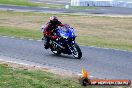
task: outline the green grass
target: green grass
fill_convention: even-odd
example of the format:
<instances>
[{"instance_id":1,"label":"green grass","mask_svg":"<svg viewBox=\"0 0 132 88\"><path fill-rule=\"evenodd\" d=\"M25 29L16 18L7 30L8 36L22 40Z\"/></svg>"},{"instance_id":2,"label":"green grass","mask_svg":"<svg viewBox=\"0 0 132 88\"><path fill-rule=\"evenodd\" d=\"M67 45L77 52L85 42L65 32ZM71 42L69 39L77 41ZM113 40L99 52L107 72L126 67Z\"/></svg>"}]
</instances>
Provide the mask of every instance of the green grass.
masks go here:
<instances>
[{"instance_id":1,"label":"green grass","mask_svg":"<svg viewBox=\"0 0 132 88\"><path fill-rule=\"evenodd\" d=\"M51 73L39 70L35 69L37 70L26 70L15 68L9 67L8 64L0 64L0 88L84 88L80 85L77 77L68 77L64 76L66 77L61 76ZM116 87L112 86L89 86L85 87L86 88L118 88L116 85ZM119 88L130 88L128 87L124 87L126 86L122 87L120 86Z\"/></svg>"},{"instance_id":2,"label":"green grass","mask_svg":"<svg viewBox=\"0 0 132 88\"><path fill-rule=\"evenodd\" d=\"M82 88L79 83L77 79L73 78L63 77L59 77L61 76L50 73L38 70L33 71L23 70L12 68L7 65L3 64L5 65L0 65L0 88Z\"/></svg>"},{"instance_id":3,"label":"green grass","mask_svg":"<svg viewBox=\"0 0 132 88\"><path fill-rule=\"evenodd\" d=\"M26 0L0 0L0 4L9 4L14 5L27 6L38 6L38 4L30 2L29 2Z\"/></svg>"},{"instance_id":4,"label":"green grass","mask_svg":"<svg viewBox=\"0 0 132 88\"><path fill-rule=\"evenodd\" d=\"M27 0L0 0L0 4L5 4L12 5L25 6L29 6L38 7L42 7L55 8L64 8L64 6L62 5L55 5L51 4L41 3L30 2Z\"/></svg>"},{"instance_id":5,"label":"green grass","mask_svg":"<svg viewBox=\"0 0 132 88\"><path fill-rule=\"evenodd\" d=\"M36 31L34 30L35 31L26 29L12 27L8 27L0 26L0 35L4 35L13 36L20 38L21 37L26 38L30 38L37 39L41 38L41 34L37 29Z\"/></svg>"}]
</instances>

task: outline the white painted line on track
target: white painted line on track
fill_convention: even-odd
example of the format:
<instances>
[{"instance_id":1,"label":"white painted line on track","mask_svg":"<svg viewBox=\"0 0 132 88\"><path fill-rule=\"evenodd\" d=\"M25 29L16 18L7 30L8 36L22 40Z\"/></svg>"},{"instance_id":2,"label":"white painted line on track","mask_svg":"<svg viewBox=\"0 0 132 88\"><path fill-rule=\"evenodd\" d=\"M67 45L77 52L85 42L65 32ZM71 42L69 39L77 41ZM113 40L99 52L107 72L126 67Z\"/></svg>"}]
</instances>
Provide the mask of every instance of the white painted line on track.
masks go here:
<instances>
[{"instance_id":1,"label":"white painted line on track","mask_svg":"<svg viewBox=\"0 0 132 88\"><path fill-rule=\"evenodd\" d=\"M7 36L1 36L4 37L9 37Z\"/></svg>"},{"instance_id":2,"label":"white painted line on track","mask_svg":"<svg viewBox=\"0 0 132 88\"><path fill-rule=\"evenodd\" d=\"M16 38L14 37L9 37L12 38Z\"/></svg>"},{"instance_id":3,"label":"white painted line on track","mask_svg":"<svg viewBox=\"0 0 132 88\"><path fill-rule=\"evenodd\" d=\"M4 60L5 61L11 63L24 65L30 65L28 64L22 63L18 62L20 63L14 61ZM0 61L3 61L3 59L0 59ZM31 64L30 66L32 66Z\"/></svg>"},{"instance_id":4,"label":"white painted line on track","mask_svg":"<svg viewBox=\"0 0 132 88\"><path fill-rule=\"evenodd\" d=\"M23 39L25 38L21 38L19 39Z\"/></svg>"},{"instance_id":5,"label":"white painted line on track","mask_svg":"<svg viewBox=\"0 0 132 88\"><path fill-rule=\"evenodd\" d=\"M35 70L36 68L39 69L43 69L45 71L57 74L62 75L62 74L65 75L69 75L70 77L74 76L78 76L76 72L73 72L69 70L61 69L63 68L58 68L50 66L37 63L31 61L21 60L20 58L20 60L16 58L4 56L2 55L0 55L0 61L3 63L7 63L11 64L9 63L14 64L21 65L30 67L34 67ZM45 70L45 69L49 69L47 70Z\"/></svg>"},{"instance_id":6,"label":"white painted line on track","mask_svg":"<svg viewBox=\"0 0 132 88\"><path fill-rule=\"evenodd\" d=\"M29 39L27 40L33 41L35 39Z\"/></svg>"},{"instance_id":7,"label":"white painted line on track","mask_svg":"<svg viewBox=\"0 0 132 88\"><path fill-rule=\"evenodd\" d=\"M37 40L35 41L41 42L43 40Z\"/></svg>"},{"instance_id":8,"label":"white painted line on track","mask_svg":"<svg viewBox=\"0 0 132 88\"><path fill-rule=\"evenodd\" d=\"M48 7L40 7L43 8L50 8Z\"/></svg>"},{"instance_id":9,"label":"white painted line on track","mask_svg":"<svg viewBox=\"0 0 132 88\"><path fill-rule=\"evenodd\" d=\"M23 65L28 66L34 66L40 68L42 68L42 66L37 65L33 65L20 62L10 61L12 60L8 61L10 60L4 60L5 61L11 63ZM96 76L89 75L90 78L94 78ZM76 75L78 76L82 76L82 74L80 73L78 74ZM0 59L2 62L3 60L3 59Z\"/></svg>"},{"instance_id":10,"label":"white painted line on track","mask_svg":"<svg viewBox=\"0 0 132 88\"><path fill-rule=\"evenodd\" d=\"M49 66L45 65L43 65L33 62L25 60L21 60L20 58L20 60L15 58L6 56L0 55L0 61L3 61L11 63L23 65L29 66L42 67L40 68L47 67L49 68Z\"/></svg>"}]
</instances>

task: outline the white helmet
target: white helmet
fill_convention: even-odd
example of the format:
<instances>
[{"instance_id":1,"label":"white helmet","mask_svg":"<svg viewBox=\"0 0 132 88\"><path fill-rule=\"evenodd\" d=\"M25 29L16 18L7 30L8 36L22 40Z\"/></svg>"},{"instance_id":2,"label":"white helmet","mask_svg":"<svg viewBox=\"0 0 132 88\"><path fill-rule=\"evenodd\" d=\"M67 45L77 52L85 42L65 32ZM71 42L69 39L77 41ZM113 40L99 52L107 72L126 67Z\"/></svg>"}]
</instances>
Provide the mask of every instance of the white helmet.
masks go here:
<instances>
[{"instance_id":1,"label":"white helmet","mask_svg":"<svg viewBox=\"0 0 132 88\"><path fill-rule=\"evenodd\" d=\"M51 16L50 19L50 21L58 21L58 18L55 16Z\"/></svg>"}]
</instances>

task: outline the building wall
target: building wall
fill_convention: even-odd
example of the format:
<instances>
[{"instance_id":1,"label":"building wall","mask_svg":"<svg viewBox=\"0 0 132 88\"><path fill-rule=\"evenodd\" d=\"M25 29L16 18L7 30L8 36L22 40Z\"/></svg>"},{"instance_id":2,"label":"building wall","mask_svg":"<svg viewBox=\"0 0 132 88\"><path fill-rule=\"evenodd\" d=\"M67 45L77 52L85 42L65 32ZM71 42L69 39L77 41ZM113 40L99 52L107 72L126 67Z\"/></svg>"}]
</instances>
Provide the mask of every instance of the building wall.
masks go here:
<instances>
[{"instance_id":1,"label":"building wall","mask_svg":"<svg viewBox=\"0 0 132 88\"><path fill-rule=\"evenodd\" d=\"M71 6L108 6L119 7L123 7L132 8L132 0L71 0Z\"/></svg>"}]
</instances>

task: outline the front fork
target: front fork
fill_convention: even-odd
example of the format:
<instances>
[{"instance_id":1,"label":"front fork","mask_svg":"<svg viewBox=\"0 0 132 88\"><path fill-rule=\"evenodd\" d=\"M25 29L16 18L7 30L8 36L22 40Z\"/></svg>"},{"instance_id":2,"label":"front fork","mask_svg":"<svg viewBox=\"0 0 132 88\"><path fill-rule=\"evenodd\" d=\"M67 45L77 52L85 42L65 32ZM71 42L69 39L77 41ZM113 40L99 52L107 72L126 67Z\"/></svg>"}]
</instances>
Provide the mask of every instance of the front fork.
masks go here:
<instances>
[{"instance_id":1,"label":"front fork","mask_svg":"<svg viewBox=\"0 0 132 88\"><path fill-rule=\"evenodd\" d=\"M71 54L75 53L74 47L75 41L73 41L69 44L67 44L69 49L71 52Z\"/></svg>"}]
</instances>

